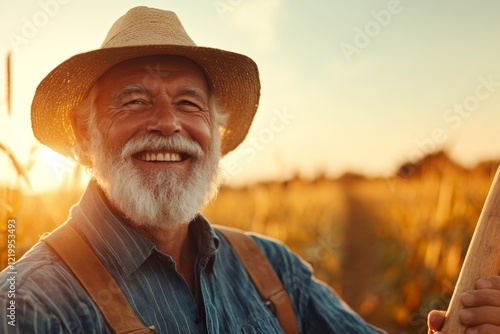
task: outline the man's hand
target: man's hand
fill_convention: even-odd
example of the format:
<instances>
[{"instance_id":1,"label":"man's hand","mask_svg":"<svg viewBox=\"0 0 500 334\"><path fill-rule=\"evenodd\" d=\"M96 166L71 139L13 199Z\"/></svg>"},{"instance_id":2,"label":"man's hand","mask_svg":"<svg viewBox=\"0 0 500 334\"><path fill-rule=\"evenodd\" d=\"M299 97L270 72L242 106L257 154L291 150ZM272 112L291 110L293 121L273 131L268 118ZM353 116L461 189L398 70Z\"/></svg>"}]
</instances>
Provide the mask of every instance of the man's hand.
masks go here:
<instances>
[{"instance_id":1,"label":"man's hand","mask_svg":"<svg viewBox=\"0 0 500 334\"><path fill-rule=\"evenodd\" d=\"M468 327L467 334L500 334L500 276L490 276L479 279L476 283L476 290L469 291L462 294L460 299L463 305L464 309L460 311L459 316L461 323ZM444 323L445 317L445 312L433 310L428 314L428 323L429 333L437 333Z\"/></svg>"}]
</instances>

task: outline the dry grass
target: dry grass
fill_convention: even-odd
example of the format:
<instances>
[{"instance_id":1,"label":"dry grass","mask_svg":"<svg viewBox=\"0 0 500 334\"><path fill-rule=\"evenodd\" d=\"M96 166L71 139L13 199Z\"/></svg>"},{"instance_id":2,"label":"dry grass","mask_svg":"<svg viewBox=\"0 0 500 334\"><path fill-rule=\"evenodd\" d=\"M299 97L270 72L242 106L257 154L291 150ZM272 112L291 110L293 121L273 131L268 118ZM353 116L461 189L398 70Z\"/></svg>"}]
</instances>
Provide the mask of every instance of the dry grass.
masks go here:
<instances>
[{"instance_id":1,"label":"dry grass","mask_svg":"<svg viewBox=\"0 0 500 334\"><path fill-rule=\"evenodd\" d=\"M427 158L420 165L403 167L401 172L405 177L371 180L350 175L338 180L320 179L309 181L298 178L284 182L269 182L236 189L223 187L215 201L205 208L204 213L213 223L237 227L265 234L283 241L312 265L318 277L334 287L356 311L372 323L388 329L392 333L398 332L425 333L425 316L430 309L446 307L470 239L492 179L496 164L484 164L473 170L466 170L450 161L441 153ZM65 221L70 206L78 200L82 190L64 187L60 191L33 197L14 190L9 204L18 222L17 227L18 253L30 248L42 233L50 230ZM2 221L7 221L7 215L2 215ZM0 244L4 248L6 244L4 239Z\"/></svg>"}]
</instances>

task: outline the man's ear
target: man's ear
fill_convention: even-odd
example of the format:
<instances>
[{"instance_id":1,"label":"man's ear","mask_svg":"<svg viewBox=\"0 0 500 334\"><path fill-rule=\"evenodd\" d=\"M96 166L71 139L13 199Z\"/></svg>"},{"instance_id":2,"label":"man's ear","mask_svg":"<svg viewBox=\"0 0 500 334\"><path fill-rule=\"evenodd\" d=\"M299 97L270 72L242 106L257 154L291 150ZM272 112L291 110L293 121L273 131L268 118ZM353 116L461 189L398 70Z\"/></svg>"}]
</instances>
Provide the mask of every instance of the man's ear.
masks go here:
<instances>
[{"instance_id":1,"label":"man's ear","mask_svg":"<svg viewBox=\"0 0 500 334\"><path fill-rule=\"evenodd\" d=\"M90 153L90 136L87 124L82 124L73 113L70 113L70 117L74 135L76 140L76 143L74 148L74 152L78 162L84 166L91 167L92 165L89 153Z\"/></svg>"}]
</instances>

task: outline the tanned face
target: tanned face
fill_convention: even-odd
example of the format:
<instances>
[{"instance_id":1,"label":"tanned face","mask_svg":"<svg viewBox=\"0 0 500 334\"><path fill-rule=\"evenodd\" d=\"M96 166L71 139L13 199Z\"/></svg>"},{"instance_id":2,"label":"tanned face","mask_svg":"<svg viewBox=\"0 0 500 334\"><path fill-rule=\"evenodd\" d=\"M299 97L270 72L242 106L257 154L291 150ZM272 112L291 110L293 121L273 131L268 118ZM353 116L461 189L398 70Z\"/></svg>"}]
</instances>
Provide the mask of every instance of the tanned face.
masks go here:
<instances>
[{"instance_id":1,"label":"tanned face","mask_svg":"<svg viewBox=\"0 0 500 334\"><path fill-rule=\"evenodd\" d=\"M90 144L88 152L94 176L112 204L133 224L167 229L175 228L190 221L216 192L219 182L220 141L218 127L214 122L209 110L210 98L207 82L200 68L188 59L172 56L156 56L133 59L116 65L102 76L94 88L96 94L94 108L96 117L91 117L87 139Z\"/></svg>"}]
</instances>

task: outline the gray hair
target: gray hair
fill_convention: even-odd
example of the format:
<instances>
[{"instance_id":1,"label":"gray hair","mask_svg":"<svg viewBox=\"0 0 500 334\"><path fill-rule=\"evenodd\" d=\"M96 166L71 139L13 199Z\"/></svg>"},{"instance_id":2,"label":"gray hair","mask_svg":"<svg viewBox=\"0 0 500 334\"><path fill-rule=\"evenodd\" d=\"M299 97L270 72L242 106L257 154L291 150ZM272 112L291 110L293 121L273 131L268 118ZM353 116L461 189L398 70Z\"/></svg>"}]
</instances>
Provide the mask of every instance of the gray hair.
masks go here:
<instances>
[{"instance_id":1,"label":"gray hair","mask_svg":"<svg viewBox=\"0 0 500 334\"><path fill-rule=\"evenodd\" d=\"M96 101L98 94L98 84L94 84L84 100L70 111L70 116L74 121L74 123L79 124L89 131L90 126L94 123L96 115ZM211 91L208 100L208 106L211 122L214 125L213 134L218 133L215 128L219 129L225 126L228 116L219 105L215 96ZM76 160L85 164L86 159L85 158L86 153L81 149L80 145L77 141L73 148L73 150Z\"/></svg>"}]
</instances>

